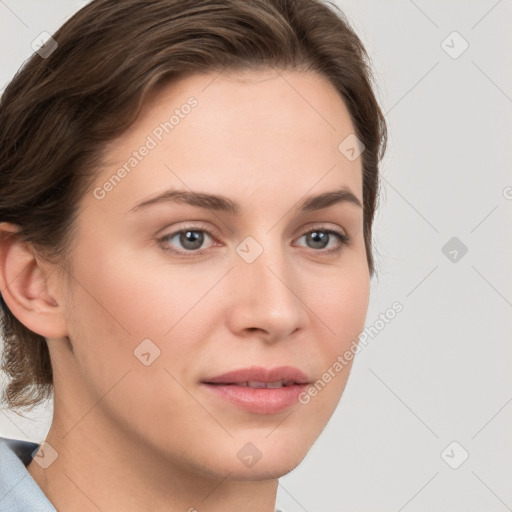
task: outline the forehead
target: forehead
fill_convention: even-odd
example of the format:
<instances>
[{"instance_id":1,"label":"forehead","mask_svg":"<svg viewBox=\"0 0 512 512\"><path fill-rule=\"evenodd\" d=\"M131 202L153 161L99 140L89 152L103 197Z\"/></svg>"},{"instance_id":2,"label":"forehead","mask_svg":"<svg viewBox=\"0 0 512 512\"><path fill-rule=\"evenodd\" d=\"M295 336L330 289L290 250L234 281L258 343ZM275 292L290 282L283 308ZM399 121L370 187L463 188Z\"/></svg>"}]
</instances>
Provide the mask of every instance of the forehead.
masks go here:
<instances>
[{"instance_id":1,"label":"forehead","mask_svg":"<svg viewBox=\"0 0 512 512\"><path fill-rule=\"evenodd\" d=\"M245 72L215 72L192 75L158 87L147 100L136 122L120 137L107 146L107 166L101 173L96 184L104 182L124 165L123 178L109 194L110 201L134 201L156 192L161 188L171 187L229 195L229 191L248 191L252 194L265 193L272 189L299 197L318 184L316 192L346 185L362 199L361 158L350 160L339 150L340 143L355 131L349 113L339 94L329 80L313 72L272 70ZM144 156L133 154L145 147Z\"/></svg>"}]
</instances>

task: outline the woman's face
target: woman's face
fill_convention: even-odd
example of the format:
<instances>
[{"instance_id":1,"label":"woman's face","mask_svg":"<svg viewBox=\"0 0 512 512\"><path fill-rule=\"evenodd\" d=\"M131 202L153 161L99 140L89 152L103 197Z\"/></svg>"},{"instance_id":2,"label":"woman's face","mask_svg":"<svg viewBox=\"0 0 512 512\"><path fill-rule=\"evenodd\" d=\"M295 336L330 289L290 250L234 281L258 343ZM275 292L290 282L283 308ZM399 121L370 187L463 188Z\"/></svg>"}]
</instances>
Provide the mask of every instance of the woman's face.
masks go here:
<instances>
[{"instance_id":1,"label":"woman's face","mask_svg":"<svg viewBox=\"0 0 512 512\"><path fill-rule=\"evenodd\" d=\"M362 179L362 162L347 145L353 142L354 129L345 105L330 82L316 74L267 70L242 74L215 73L191 76L162 89L150 98L137 122L107 149L108 166L101 169L90 192L83 197L77 222L70 278L61 300L71 344L50 344L55 380L55 417L71 435L96 436L113 445L130 444L174 464L203 474L240 479L264 479L284 475L301 461L330 418L346 384L351 362L341 371L336 363L362 332L368 305L370 281L363 232ZM320 381L315 397L302 382ZM337 191L338 195L311 202L312 197ZM248 370L231 376L222 376L237 370ZM272 382L263 390L261 382Z\"/></svg>"}]
</instances>

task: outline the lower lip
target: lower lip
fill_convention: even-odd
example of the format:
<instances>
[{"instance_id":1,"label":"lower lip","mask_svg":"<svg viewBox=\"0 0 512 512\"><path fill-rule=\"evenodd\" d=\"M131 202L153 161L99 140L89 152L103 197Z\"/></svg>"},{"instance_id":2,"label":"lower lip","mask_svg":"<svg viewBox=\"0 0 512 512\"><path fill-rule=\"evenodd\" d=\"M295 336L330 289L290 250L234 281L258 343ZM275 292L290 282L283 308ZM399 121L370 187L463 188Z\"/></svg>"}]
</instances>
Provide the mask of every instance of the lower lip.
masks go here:
<instances>
[{"instance_id":1,"label":"lower lip","mask_svg":"<svg viewBox=\"0 0 512 512\"><path fill-rule=\"evenodd\" d=\"M281 412L298 403L298 398L300 394L307 386L306 384L302 385L292 385L279 388L252 388L245 386L214 384L203 383L209 390L234 405L251 412L262 414L272 414Z\"/></svg>"}]
</instances>

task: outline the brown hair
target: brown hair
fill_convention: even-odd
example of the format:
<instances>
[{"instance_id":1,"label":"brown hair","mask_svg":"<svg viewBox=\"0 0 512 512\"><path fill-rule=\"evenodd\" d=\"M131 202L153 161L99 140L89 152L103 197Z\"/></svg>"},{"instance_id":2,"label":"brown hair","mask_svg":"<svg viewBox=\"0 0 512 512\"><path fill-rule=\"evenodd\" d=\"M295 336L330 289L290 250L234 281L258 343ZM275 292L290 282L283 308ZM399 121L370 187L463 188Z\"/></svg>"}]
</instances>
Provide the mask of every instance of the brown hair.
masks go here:
<instances>
[{"instance_id":1,"label":"brown hair","mask_svg":"<svg viewBox=\"0 0 512 512\"><path fill-rule=\"evenodd\" d=\"M370 61L362 43L336 5L319 0L94 0L70 19L52 36L59 46L49 55L34 53L8 85L0 101L0 220L20 226L19 236L34 247L41 256L65 266L72 247L72 237L78 202L89 189L107 143L125 131L135 120L148 94L157 86L182 75L228 69L238 71L272 67L294 70L313 70L328 78L338 91L348 108L357 136L366 147L362 155L363 175L364 237L370 276L375 272L372 250L372 225L379 192L378 166L386 145L386 124L373 91ZM52 366L45 338L27 329L2 303L2 332L4 340L2 367L9 379L2 398L11 409L28 408L51 396L53 388Z\"/></svg>"}]
</instances>

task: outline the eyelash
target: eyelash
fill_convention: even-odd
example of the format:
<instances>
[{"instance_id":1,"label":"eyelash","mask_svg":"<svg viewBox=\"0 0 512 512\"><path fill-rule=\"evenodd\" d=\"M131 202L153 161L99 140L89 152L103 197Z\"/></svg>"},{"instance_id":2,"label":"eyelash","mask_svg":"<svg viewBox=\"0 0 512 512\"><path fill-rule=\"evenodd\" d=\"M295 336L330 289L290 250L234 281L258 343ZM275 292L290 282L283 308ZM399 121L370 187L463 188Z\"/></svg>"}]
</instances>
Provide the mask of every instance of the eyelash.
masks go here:
<instances>
[{"instance_id":1,"label":"eyelash","mask_svg":"<svg viewBox=\"0 0 512 512\"><path fill-rule=\"evenodd\" d=\"M211 249L201 250L180 251L169 247L165 242L165 241L178 235L189 231L205 233L215 241L215 238L211 231L202 226L189 226L164 236L157 240L161 243L163 249L179 256L196 257L202 256L209 253ZM333 235L338 238L338 243L337 247L325 250L326 249L318 249L320 250L311 249L312 251L327 254L325 255L338 254L345 246L349 246L351 242L351 238L346 234L330 228L314 227L299 237L300 238L314 232L321 232L329 235Z\"/></svg>"}]
</instances>

